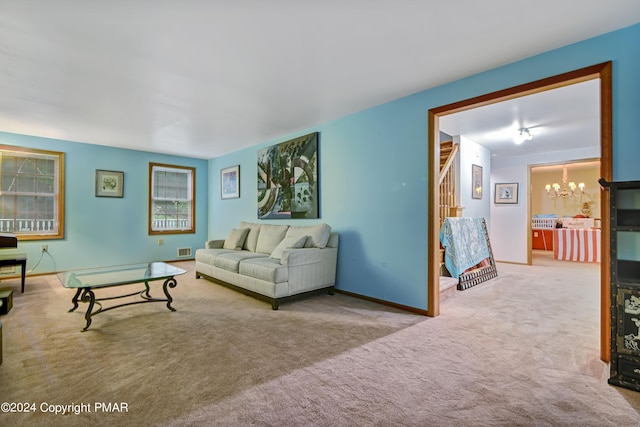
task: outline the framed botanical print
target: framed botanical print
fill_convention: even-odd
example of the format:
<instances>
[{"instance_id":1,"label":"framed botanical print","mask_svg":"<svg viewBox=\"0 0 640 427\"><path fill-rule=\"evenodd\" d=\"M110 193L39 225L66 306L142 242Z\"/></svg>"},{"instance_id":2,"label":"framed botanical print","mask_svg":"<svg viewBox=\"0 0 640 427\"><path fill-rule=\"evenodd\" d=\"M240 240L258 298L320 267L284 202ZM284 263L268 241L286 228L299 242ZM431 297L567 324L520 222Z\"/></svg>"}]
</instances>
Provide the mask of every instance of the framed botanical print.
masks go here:
<instances>
[{"instance_id":1,"label":"framed botanical print","mask_svg":"<svg viewBox=\"0 0 640 427\"><path fill-rule=\"evenodd\" d=\"M221 170L220 180L221 182L221 199L231 199L240 197L240 174L239 176L240 165L229 167Z\"/></svg>"},{"instance_id":2,"label":"framed botanical print","mask_svg":"<svg viewBox=\"0 0 640 427\"><path fill-rule=\"evenodd\" d=\"M495 185L494 204L518 204L518 183L496 183Z\"/></svg>"},{"instance_id":3,"label":"framed botanical print","mask_svg":"<svg viewBox=\"0 0 640 427\"><path fill-rule=\"evenodd\" d=\"M118 171L100 170L96 170L95 183L95 197L113 197L122 198L123 196L124 172Z\"/></svg>"}]
</instances>

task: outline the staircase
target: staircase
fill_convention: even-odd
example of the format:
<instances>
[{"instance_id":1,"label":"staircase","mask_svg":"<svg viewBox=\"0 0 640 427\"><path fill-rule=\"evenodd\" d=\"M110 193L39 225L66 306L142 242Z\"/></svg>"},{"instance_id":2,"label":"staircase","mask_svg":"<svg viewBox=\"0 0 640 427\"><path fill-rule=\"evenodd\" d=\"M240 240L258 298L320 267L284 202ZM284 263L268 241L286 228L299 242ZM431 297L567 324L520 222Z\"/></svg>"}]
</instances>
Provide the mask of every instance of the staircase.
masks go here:
<instances>
[{"instance_id":1,"label":"staircase","mask_svg":"<svg viewBox=\"0 0 640 427\"><path fill-rule=\"evenodd\" d=\"M459 146L453 144L453 141L440 142L440 159L439 164L440 170L439 193L440 195L439 206L440 226L443 223L445 218L451 216L458 216L457 209L455 201L456 197L456 165L455 161ZM457 279L452 278L444 266L444 249L440 248L440 299L442 300L456 293L458 281Z\"/></svg>"},{"instance_id":2,"label":"staircase","mask_svg":"<svg viewBox=\"0 0 640 427\"><path fill-rule=\"evenodd\" d=\"M451 141L440 142L440 161L439 163L440 171L441 176L446 163L449 158L451 153L453 150L453 141L451 140Z\"/></svg>"},{"instance_id":3,"label":"staircase","mask_svg":"<svg viewBox=\"0 0 640 427\"><path fill-rule=\"evenodd\" d=\"M452 213L452 208L455 213L457 207L455 202L456 196L456 165L455 161L459 146L451 141L440 142L440 165L439 192L440 196L439 205L440 226L447 216L458 216Z\"/></svg>"}]
</instances>

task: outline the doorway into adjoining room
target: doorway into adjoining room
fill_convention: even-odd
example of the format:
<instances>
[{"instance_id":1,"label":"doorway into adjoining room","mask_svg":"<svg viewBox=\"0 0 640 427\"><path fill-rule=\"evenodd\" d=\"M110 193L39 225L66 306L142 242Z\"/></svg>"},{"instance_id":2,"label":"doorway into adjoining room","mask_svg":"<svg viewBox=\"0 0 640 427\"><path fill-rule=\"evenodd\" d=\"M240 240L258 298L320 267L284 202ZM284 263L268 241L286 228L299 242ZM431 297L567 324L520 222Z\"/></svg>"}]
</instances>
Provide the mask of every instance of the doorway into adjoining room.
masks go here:
<instances>
[{"instance_id":1,"label":"doorway into adjoining room","mask_svg":"<svg viewBox=\"0 0 640 427\"><path fill-rule=\"evenodd\" d=\"M597 141L598 146L593 149L584 151L581 156L577 154L579 147L567 158L556 157L559 163L570 163L578 159L600 159L599 176L611 181L612 176L611 153L612 149L611 126L611 63L604 63L556 76L437 108L429 111L429 176L431 181L437 183L439 179L439 170L436 164L439 154L439 131L452 134L440 126L440 120L455 114L540 93L550 93L555 89L568 87L579 83L590 82L596 87L598 117L592 137ZM518 257L516 261L510 260L505 261L531 265L532 216L530 194L530 166L550 162L543 157L545 152L563 150L561 142L555 141L553 147L534 155L526 154L509 158L491 154L491 170L484 172L491 175L489 187L484 189L490 209L489 223L493 222L501 224L492 231L492 243L496 260L501 261L501 254ZM608 239L608 210L602 207L608 206L608 195L600 192L599 206L592 207L592 215L599 218L602 226L600 283L601 333L601 358L606 361L608 357L609 302L607 285L609 244ZM428 311L431 316L439 316L439 264L436 258L439 252L438 227L440 220L438 205L439 190L437 185L431 185L429 190L429 270ZM510 184L518 183L520 202L508 207L494 203L494 185L505 182ZM557 119L558 123L527 123L523 120L513 124L519 126L516 131L531 133L535 142L535 134L554 125L567 128L572 125L570 118L560 113ZM509 240L501 239L500 232L516 237ZM601 190L593 185L596 194ZM494 239L493 231L499 231Z\"/></svg>"},{"instance_id":2,"label":"doorway into adjoining room","mask_svg":"<svg viewBox=\"0 0 640 427\"><path fill-rule=\"evenodd\" d=\"M601 259L600 248L602 221L600 217L601 206L600 187L598 181L600 173L600 159L585 159L580 161L531 166L530 178L531 252L530 258L533 265L539 265L547 259L554 259L561 262L590 262L599 264Z\"/></svg>"}]
</instances>

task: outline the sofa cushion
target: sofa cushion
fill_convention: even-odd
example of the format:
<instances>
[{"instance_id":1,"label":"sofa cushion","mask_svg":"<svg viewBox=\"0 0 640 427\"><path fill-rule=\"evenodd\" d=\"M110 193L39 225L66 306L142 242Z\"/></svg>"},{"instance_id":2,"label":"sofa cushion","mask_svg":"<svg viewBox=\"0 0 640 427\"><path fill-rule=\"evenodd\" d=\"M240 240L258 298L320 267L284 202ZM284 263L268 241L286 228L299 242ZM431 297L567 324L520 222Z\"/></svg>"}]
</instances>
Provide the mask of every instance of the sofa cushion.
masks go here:
<instances>
[{"instance_id":1,"label":"sofa cushion","mask_svg":"<svg viewBox=\"0 0 640 427\"><path fill-rule=\"evenodd\" d=\"M288 267L280 264L279 260L271 258L265 257L263 258L256 258L243 261L240 265L239 271L241 275L247 276L272 283L280 283L288 281Z\"/></svg>"},{"instance_id":2,"label":"sofa cushion","mask_svg":"<svg viewBox=\"0 0 640 427\"><path fill-rule=\"evenodd\" d=\"M257 258L265 258L266 255L248 251L234 251L232 252L222 253L215 257L214 262L214 266L228 271L237 273L239 270L239 264L243 261L248 259Z\"/></svg>"},{"instance_id":3,"label":"sofa cushion","mask_svg":"<svg viewBox=\"0 0 640 427\"><path fill-rule=\"evenodd\" d=\"M281 259L283 253L285 249L298 248L303 248L307 240L306 234L301 236L293 236L285 237L276 247L271 253L270 258Z\"/></svg>"},{"instance_id":4,"label":"sofa cushion","mask_svg":"<svg viewBox=\"0 0 640 427\"><path fill-rule=\"evenodd\" d=\"M196 250L195 260L199 262L203 262L208 264L213 265L216 257L221 254L227 253L231 253L234 251L220 248L214 249L202 249L200 248Z\"/></svg>"},{"instance_id":5,"label":"sofa cushion","mask_svg":"<svg viewBox=\"0 0 640 427\"><path fill-rule=\"evenodd\" d=\"M285 225L275 225L261 224L256 247L256 252L270 255L278 244L283 240L289 227Z\"/></svg>"},{"instance_id":6,"label":"sofa cushion","mask_svg":"<svg viewBox=\"0 0 640 427\"><path fill-rule=\"evenodd\" d=\"M248 228L249 230L243 246L243 248L252 252L256 252L256 247L261 225L256 223L246 222L244 221L239 224L239 228Z\"/></svg>"},{"instance_id":7,"label":"sofa cushion","mask_svg":"<svg viewBox=\"0 0 640 427\"><path fill-rule=\"evenodd\" d=\"M312 226L290 226L285 237L307 235L307 240L304 247L309 248L314 247L321 248L325 248L329 239L331 231L331 227L327 224L320 224Z\"/></svg>"},{"instance_id":8,"label":"sofa cushion","mask_svg":"<svg viewBox=\"0 0 640 427\"><path fill-rule=\"evenodd\" d=\"M223 245L223 249L241 250L243 247L246 238L250 228L239 228L237 229L232 229L231 231L225 240Z\"/></svg>"}]
</instances>

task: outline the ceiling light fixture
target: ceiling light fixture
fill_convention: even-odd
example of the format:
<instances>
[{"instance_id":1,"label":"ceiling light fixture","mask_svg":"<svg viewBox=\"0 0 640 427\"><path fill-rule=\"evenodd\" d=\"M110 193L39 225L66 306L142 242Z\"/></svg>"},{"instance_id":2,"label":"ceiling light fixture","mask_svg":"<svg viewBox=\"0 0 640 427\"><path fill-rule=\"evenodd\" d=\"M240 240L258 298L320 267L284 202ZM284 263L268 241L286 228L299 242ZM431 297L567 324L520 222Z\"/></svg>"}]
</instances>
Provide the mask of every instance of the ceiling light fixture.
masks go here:
<instances>
[{"instance_id":1,"label":"ceiling light fixture","mask_svg":"<svg viewBox=\"0 0 640 427\"><path fill-rule=\"evenodd\" d=\"M528 128L519 128L517 132L513 139L515 144L519 145L523 143L525 141L531 140L533 137L530 132Z\"/></svg>"}]
</instances>

